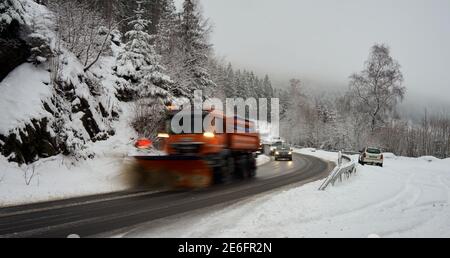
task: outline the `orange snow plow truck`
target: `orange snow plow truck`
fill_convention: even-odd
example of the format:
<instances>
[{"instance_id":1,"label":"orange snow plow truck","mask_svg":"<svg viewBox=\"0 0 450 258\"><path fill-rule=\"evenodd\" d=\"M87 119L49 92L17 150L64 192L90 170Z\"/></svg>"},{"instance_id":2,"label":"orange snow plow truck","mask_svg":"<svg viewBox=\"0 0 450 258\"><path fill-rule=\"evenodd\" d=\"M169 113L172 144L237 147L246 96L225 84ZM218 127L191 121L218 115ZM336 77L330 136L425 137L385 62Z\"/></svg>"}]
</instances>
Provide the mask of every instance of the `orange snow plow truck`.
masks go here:
<instances>
[{"instance_id":1,"label":"orange snow plow truck","mask_svg":"<svg viewBox=\"0 0 450 258\"><path fill-rule=\"evenodd\" d=\"M163 149L166 155L160 156L136 156L135 158L142 171L154 180L163 181L172 187L181 188L203 188L215 184L228 183L236 179L245 179L255 177L257 168L256 163L256 154L260 146L260 138L253 122L237 117L226 117L223 112L211 110L192 115L191 122L193 128L195 116L201 116L202 122L206 117L215 119L208 128L199 130L202 132L193 133L194 128L187 133L175 133L171 126L172 117L185 111L171 111L167 119L165 132L158 135L162 142Z\"/></svg>"}]
</instances>

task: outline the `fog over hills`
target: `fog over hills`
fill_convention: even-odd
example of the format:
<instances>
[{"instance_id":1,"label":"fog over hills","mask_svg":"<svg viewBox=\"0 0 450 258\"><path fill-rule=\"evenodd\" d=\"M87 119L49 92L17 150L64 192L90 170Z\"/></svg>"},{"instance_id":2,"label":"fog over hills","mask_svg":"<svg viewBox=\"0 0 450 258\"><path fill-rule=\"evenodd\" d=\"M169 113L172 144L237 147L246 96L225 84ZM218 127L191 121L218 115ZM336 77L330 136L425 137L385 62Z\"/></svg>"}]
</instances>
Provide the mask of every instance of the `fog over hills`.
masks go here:
<instances>
[{"instance_id":1,"label":"fog over hills","mask_svg":"<svg viewBox=\"0 0 450 258\"><path fill-rule=\"evenodd\" d=\"M408 91L405 101L400 108L403 113L414 117L415 113L423 114L426 107L431 113L450 108L448 97L450 93L450 74L448 70L450 64L450 2L443 0L428 1L420 0L404 0L394 1L386 0L374 1L346 0L342 1L322 0L315 1L299 0L226 0L200 0L203 6L204 16L210 20L214 28L211 38L218 55L223 56L236 67L254 70L261 75L269 74L275 86L282 87L288 84L289 79L294 77L302 80L305 86L316 89L327 89L343 90L347 89L348 77L353 73L362 70L371 46L376 43L384 43L390 47L392 56L401 64L406 86Z\"/></svg>"}]
</instances>

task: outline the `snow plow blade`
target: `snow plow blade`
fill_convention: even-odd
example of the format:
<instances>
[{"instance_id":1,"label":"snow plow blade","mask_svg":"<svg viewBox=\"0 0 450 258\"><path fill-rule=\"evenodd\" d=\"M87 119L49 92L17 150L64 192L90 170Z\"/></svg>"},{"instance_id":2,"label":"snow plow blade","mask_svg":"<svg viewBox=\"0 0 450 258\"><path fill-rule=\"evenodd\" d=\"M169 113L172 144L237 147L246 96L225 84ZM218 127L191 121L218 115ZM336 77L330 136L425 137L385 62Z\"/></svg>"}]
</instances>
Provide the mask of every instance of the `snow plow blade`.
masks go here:
<instances>
[{"instance_id":1,"label":"snow plow blade","mask_svg":"<svg viewBox=\"0 0 450 258\"><path fill-rule=\"evenodd\" d=\"M141 180L148 184L152 184L177 188L203 188L211 186L213 183L213 174L212 170L204 160L199 157L193 156L135 156L141 175Z\"/></svg>"}]
</instances>

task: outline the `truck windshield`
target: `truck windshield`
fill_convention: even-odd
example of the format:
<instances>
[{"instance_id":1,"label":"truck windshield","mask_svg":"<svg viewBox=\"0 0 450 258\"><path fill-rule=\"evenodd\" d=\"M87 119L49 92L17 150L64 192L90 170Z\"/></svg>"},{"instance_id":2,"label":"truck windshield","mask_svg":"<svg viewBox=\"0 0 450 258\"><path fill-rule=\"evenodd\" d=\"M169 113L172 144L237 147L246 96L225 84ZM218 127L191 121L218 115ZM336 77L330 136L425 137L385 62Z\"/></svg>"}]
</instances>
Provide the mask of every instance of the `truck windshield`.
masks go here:
<instances>
[{"instance_id":1,"label":"truck windshield","mask_svg":"<svg viewBox=\"0 0 450 258\"><path fill-rule=\"evenodd\" d=\"M177 115L172 115L167 119L166 124L166 132L173 135L180 134L202 134L206 132L213 132L216 134L222 134L229 130L228 126L234 126L234 132L241 133L243 132L248 133L255 133L256 131L254 125L241 119L237 119L233 120L224 118L219 116L212 116L208 113L204 113L202 114L182 114L181 113L179 117L174 117ZM176 128L172 128L172 120L175 118L179 121L174 121L174 125L180 125ZM203 128L203 122L211 126L208 128ZM213 121L205 121L211 119ZM279 145L283 144L280 141Z\"/></svg>"},{"instance_id":2,"label":"truck windshield","mask_svg":"<svg viewBox=\"0 0 450 258\"><path fill-rule=\"evenodd\" d=\"M202 114L196 115L192 114L189 122L189 118L184 121L184 118L181 118L179 122L180 128L172 128L172 120L174 116L169 117L166 122L166 129L169 134L174 134L172 135L181 134L203 134L205 131L203 127L203 122L204 120L207 116L207 114ZM216 121L213 120L212 123L213 127L208 130L210 132L216 132L219 131L215 129L216 125ZM197 118L198 124L198 125L194 124ZM182 130L180 133L180 129Z\"/></svg>"},{"instance_id":3,"label":"truck windshield","mask_svg":"<svg viewBox=\"0 0 450 258\"><path fill-rule=\"evenodd\" d=\"M181 132L172 127L172 120L174 116L169 117L166 122L166 127L167 131L171 134L204 134L203 125L202 123L197 129L199 130L196 130L195 125L196 118L197 119L203 123L203 119L207 116L205 115L191 115L190 120L189 122L187 118L185 122L183 117L179 122L179 124L183 131ZM190 123L189 125L186 123Z\"/></svg>"}]
</instances>

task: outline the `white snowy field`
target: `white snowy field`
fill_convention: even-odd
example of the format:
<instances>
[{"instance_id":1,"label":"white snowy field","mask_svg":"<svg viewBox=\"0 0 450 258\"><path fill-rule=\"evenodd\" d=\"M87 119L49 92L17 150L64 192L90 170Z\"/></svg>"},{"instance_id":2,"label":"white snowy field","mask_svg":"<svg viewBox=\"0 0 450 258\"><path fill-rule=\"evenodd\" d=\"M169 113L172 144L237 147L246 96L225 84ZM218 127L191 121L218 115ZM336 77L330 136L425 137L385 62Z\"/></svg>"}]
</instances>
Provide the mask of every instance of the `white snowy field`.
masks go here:
<instances>
[{"instance_id":1,"label":"white snowy field","mask_svg":"<svg viewBox=\"0 0 450 258\"><path fill-rule=\"evenodd\" d=\"M367 166L358 168L358 174L349 180L323 191L318 191L321 182L316 182L296 188L275 192L214 209L200 211L139 226L120 237L243 237L247 238L274 237L320 237L354 237L358 238L377 237L450 237L450 159L440 160L431 157L415 158L396 157L391 154L386 154L385 168ZM338 154L320 151L312 152L308 149L298 151L302 153L336 161Z\"/></svg>"}]
</instances>

